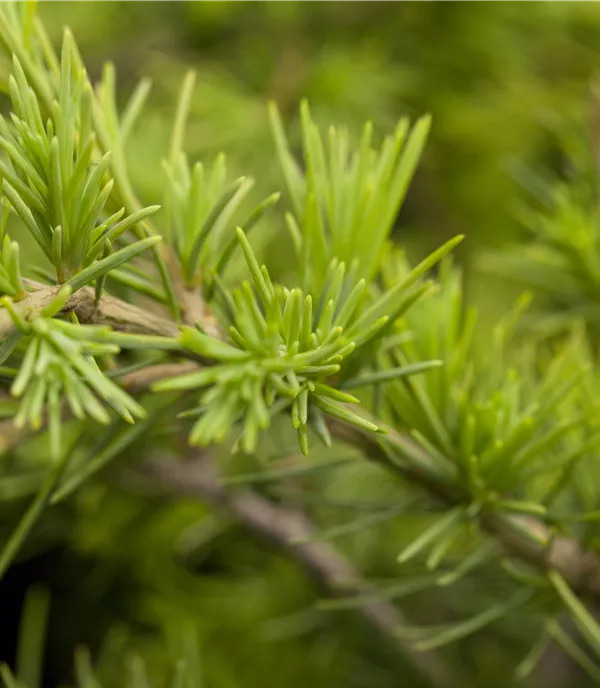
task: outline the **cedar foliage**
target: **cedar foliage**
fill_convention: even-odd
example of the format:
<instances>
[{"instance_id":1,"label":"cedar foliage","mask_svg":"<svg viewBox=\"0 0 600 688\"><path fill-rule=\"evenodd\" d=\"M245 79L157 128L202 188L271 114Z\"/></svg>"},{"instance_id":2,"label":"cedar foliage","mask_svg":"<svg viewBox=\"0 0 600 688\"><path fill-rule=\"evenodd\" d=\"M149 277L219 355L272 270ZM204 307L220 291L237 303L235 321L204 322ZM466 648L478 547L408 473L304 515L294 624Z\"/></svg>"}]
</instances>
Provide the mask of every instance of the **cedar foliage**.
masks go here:
<instances>
[{"instance_id":1,"label":"cedar foliage","mask_svg":"<svg viewBox=\"0 0 600 688\"><path fill-rule=\"evenodd\" d=\"M101 641L93 650L73 646L74 672L60 678L78 687L290 684L347 685L539 685L548 656L567 657L568 680L591 686L600 680L598 537L598 364L596 160L573 145L575 174L568 181L527 179L534 198L524 200L519 214L532 233L521 245L481 257L481 266L529 288L491 328L480 324L454 253L462 234L439 243L426 258L413 262L392 232L431 129L429 116L393 122L387 135L370 122L355 130L321 126L305 99L298 108L298 138L292 140L277 103L268 106L272 150L279 165L279 188L258 194L253 178L232 174L222 153L202 161L185 152L198 77L191 71L183 78L171 119L169 141L146 189L138 188L132 175L131 139L144 117L151 83L142 78L123 105L118 98L116 69L109 62L93 84L69 29L56 50L32 4L1 5L2 85L11 103L0 122L2 216L0 223L0 358L4 518L0 573L5 578L57 543L93 561L71 605L92 599ZM0 670L5 687L38 688L44 682L45 630L54 603L45 588L32 587L25 596L15 659ZM120 582L126 581L129 608L104 615L98 608L115 600Z\"/></svg>"}]
</instances>

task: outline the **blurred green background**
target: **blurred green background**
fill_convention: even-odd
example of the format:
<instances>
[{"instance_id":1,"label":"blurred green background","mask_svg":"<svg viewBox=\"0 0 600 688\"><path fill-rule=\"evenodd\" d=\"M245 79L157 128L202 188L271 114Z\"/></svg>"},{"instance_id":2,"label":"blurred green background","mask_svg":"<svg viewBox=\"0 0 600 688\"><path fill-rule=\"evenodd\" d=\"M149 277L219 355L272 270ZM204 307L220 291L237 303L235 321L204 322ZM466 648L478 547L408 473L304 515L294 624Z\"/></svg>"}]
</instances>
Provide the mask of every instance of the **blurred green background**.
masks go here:
<instances>
[{"instance_id":1,"label":"blurred green background","mask_svg":"<svg viewBox=\"0 0 600 688\"><path fill-rule=\"evenodd\" d=\"M345 124L355 132L369 118L380 135L390 130L401 116L415 117L431 112L434 124L425 154L398 221L398 237L417 258L459 232L469 236L460 253L465 262L481 249L501 246L516 235L515 208L526 189L556 173L569 173L563 144L574 128L585 137L590 84L599 68L600 9L593 3L565 2L536 4L509 2L470 5L459 2L402 3L358 2L165 2L57 3L41 4L41 13L56 38L65 24L72 28L92 77L99 76L102 62L109 59L117 65L123 103L140 77L149 75L154 83L149 106L133 137L129 163L144 200L155 202L161 192L160 162L166 151L176 96L186 70L191 66L199 71L187 139L189 157L210 162L221 150L227 154L232 178L237 174L252 175L256 181L255 199L283 187L268 128L266 102L275 99L287 119L291 139L299 143L298 104L306 96L320 125ZM470 293L484 299L489 282L477 279ZM513 298L512 293L485 306L494 314ZM271 251L270 265L285 263L286 251Z\"/></svg>"},{"instance_id":2,"label":"blurred green background","mask_svg":"<svg viewBox=\"0 0 600 688\"><path fill-rule=\"evenodd\" d=\"M146 111L132 138L129 163L144 202L156 202L162 190L160 162L167 148L175 99L187 67L199 71L186 143L190 158L211 161L220 150L227 154L231 175L248 174L256 179L256 200L283 187L268 128L266 102L275 99L286 119L292 141L299 142L297 115L300 98L307 97L319 124L343 123L355 132L369 118L380 135L388 131L402 115L433 114L433 129L425 154L397 223L396 237L418 258L457 232L468 236L458 255L466 266L470 297L484 305L484 316L491 322L516 293L474 270L478 252L507 244L520 233L514 211L532 183L573 173L562 143L574 132L585 143L589 88L600 68L600 7L597 3L321 2L41 2L40 12L55 43L64 25L71 26L92 78L98 77L103 61L115 61L122 103L143 75L155 82ZM121 646L142 652L159 681L180 628L192 620L199 636L206 687L311 686L315 688L417 686L400 658L392 658L352 615L346 618L314 611L315 589L295 566L196 504L166 503L100 483L87 487L74 504L55 511L36 532L23 559L0 585L2 657L10 659L23 592L33 582L45 582L53 596L47 661L49 686L68 680L74 646L84 642L109 663ZM467 666L477 686L511 686L514 658L510 649L520 647L524 630L508 625L445 653ZM342 544L367 575L392 577L396 573L394 556L404 537L401 529L388 526L347 537ZM397 489L367 465L338 477L325 478L320 489L349 498L378 496ZM414 597L406 605L416 618L436 621L438 603L446 611L466 606L464 592L453 590L454 598ZM270 264L286 272L286 241L281 212L272 220L281 227L281 241L264 243ZM327 518L344 522L344 513L335 512Z\"/></svg>"}]
</instances>

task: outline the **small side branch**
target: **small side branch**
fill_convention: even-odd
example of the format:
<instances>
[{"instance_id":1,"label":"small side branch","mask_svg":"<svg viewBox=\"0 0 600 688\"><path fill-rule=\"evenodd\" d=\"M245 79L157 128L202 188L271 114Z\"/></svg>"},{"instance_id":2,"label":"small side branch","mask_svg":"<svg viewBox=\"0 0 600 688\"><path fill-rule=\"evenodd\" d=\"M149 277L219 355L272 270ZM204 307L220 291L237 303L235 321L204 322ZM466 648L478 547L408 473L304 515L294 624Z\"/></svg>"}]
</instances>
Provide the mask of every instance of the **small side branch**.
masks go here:
<instances>
[{"instance_id":1,"label":"small side branch","mask_svg":"<svg viewBox=\"0 0 600 688\"><path fill-rule=\"evenodd\" d=\"M499 514L484 511L479 518L479 523L504 549L509 554L533 565L542 570L556 569L576 592L592 596L595 600L600 601L600 567L597 557L591 552L584 549L576 539L552 534L549 527L540 519L512 514ZM329 424L332 434L360 449L365 455L397 473L414 484L418 485L446 504L456 504L465 499L451 482L436 477L424 452L422 464L409 465L391 464L377 436L370 435L337 420ZM411 438L402 436L391 428L387 428L388 436L402 443L412 443ZM413 446L416 457L420 448Z\"/></svg>"}]
</instances>

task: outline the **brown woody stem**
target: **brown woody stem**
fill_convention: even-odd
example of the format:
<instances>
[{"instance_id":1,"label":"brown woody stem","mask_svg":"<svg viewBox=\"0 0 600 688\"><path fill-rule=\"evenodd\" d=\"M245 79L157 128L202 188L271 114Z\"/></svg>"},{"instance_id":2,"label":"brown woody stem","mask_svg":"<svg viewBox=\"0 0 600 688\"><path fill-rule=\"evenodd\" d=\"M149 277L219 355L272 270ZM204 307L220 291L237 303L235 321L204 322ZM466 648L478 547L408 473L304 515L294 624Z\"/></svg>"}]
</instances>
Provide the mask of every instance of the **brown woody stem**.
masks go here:
<instances>
[{"instance_id":1,"label":"brown woody stem","mask_svg":"<svg viewBox=\"0 0 600 688\"><path fill-rule=\"evenodd\" d=\"M179 333L178 325L172 321L111 296L105 296L96 303L94 290L87 286L72 294L61 312L75 312L81 323L107 325L120 332L136 334L149 334L167 337L177 337ZM15 305L26 319L32 315L39 312L53 300L61 287L44 287L30 293ZM0 309L0 341L4 340L15 327L7 309Z\"/></svg>"},{"instance_id":2,"label":"brown woody stem","mask_svg":"<svg viewBox=\"0 0 600 688\"><path fill-rule=\"evenodd\" d=\"M275 504L249 489L226 489L219 481L216 470L207 457L199 456L190 461L161 460L149 461L144 464L144 473L154 478L164 490L201 499L231 515L249 531L275 546L298 563L333 596L346 596L368 592L368 586L350 561L338 550L326 542L306 541L316 530L304 514L283 506ZM387 638L432 686L439 688L455 685L447 669L434 654L416 651L397 636L397 629L407 624L400 611L389 602L379 601L360 606L357 611L370 626Z\"/></svg>"}]
</instances>

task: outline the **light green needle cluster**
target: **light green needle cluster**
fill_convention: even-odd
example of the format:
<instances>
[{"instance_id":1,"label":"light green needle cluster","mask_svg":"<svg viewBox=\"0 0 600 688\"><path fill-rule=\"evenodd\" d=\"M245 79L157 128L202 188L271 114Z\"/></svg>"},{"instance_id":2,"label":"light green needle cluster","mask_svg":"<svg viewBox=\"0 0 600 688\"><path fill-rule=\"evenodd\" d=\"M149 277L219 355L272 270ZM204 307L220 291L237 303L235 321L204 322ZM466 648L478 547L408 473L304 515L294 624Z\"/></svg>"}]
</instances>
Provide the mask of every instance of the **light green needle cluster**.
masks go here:
<instances>
[{"instance_id":1,"label":"light green needle cluster","mask_svg":"<svg viewBox=\"0 0 600 688\"><path fill-rule=\"evenodd\" d=\"M188 288L201 285L209 288L212 269L222 276L235 247L235 239L230 232L231 224L240 206L247 197L253 185L253 180L242 177L228 185L226 181L225 156L219 155L208 173L200 161L190 171L186 156L181 154L174 167L164 162L168 183L166 207L170 213L169 231L168 236L180 261L183 277ZM259 205L242 224L246 232L250 231L266 211L277 202L280 194L273 194Z\"/></svg>"},{"instance_id":2,"label":"light green needle cluster","mask_svg":"<svg viewBox=\"0 0 600 688\"><path fill-rule=\"evenodd\" d=\"M94 96L85 72L75 67L70 34L66 33L63 44L58 98L52 102L51 115L45 120L41 106L16 55L9 84L13 113L10 119L0 118L0 146L7 155L6 161L0 161L3 194L22 221L48 260L54 265L59 283L75 276L75 289L101 277L153 244L155 240L138 242L118 251L118 243L123 234L158 210L159 206L145 207L125 217L125 208L107 210L114 183L109 176L110 152L100 156L93 124ZM100 269L101 258L105 260Z\"/></svg>"},{"instance_id":3,"label":"light green needle cluster","mask_svg":"<svg viewBox=\"0 0 600 688\"><path fill-rule=\"evenodd\" d=\"M483 350L476 342L477 310L465 305L462 274L448 259L442 264L436 293L406 314L404 326L411 338L387 349L382 355L382 368L415 364L425 356L445 361L445 365L435 369L425 376L395 379L385 386L384 395L390 422L410 433L413 443L390 443L390 451L401 460L414 460L416 450L429 457L431 470L446 474L465 494L465 499L480 506L488 504L492 510L544 514L565 486L566 476L577 463L589 461L591 449L600 441L596 398L597 382L590 377L591 361L582 332L574 332L549 361L539 362L540 350L534 342L513 351L512 342L530 299L521 297L512 309L496 326ZM556 478L545 485L539 498L531 499L532 477L555 471ZM392 255L385 271L385 282L392 283L402 272L402 258Z\"/></svg>"},{"instance_id":4,"label":"light green needle cluster","mask_svg":"<svg viewBox=\"0 0 600 688\"><path fill-rule=\"evenodd\" d=\"M259 432L270 427L272 413L290 408L293 427L297 430L300 448L304 454L308 453L308 430L310 426L327 446L330 439L324 415L349 423L362 430L378 432L378 426L350 410L345 404L357 404L358 399L338 388L337 382L344 380L347 386L358 386L352 376L366 361L360 350L376 346L389 331L389 327L426 289L414 285L429 267L456 244L456 240L449 242L391 289L374 299L368 297L365 278L356 280L357 262L347 270L345 264L334 259L328 268L323 293L313 307L313 297L298 288L290 290L280 285L274 285L265 266L259 264L243 231L238 228L237 235L253 283L245 281L240 288L230 291L215 276L219 299L229 327L229 342L224 342L190 327L184 328L180 345L217 364L203 370L158 383L155 390L204 389L197 412L201 417L195 424L190 436L191 443L205 446L223 440L233 426L242 422L241 446L248 454L255 449ZM403 375L406 371L398 370L395 375Z\"/></svg>"},{"instance_id":5,"label":"light green needle cluster","mask_svg":"<svg viewBox=\"0 0 600 688\"><path fill-rule=\"evenodd\" d=\"M323 412L369 430L378 430L376 426L348 410L343 403L358 403L357 399L327 383L338 375L347 357L355 351L357 343L344 336L344 325L352 318L364 293L364 279L342 299L344 264L336 271L339 278L325 307L313 313L313 299L298 289L289 290L273 284L265 267L259 266L243 232L237 231L252 277L253 288L248 281L232 292L226 291L218 280L218 289L230 326L228 344L191 328L185 328L180 339L182 346L217 364L200 371L159 383L156 390L204 389L198 411L202 415L191 432L190 442L205 445L222 440L238 420L243 424L240 447L249 454L255 449L258 433L270 426L272 413L291 406L292 424L297 429L301 451L308 453L308 429L309 423L325 443L330 444L329 434L323 418ZM382 317L374 323L370 333L374 336L388 321Z\"/></svg>"},{"instance_id":6,"label":"light green needle cluster","mask_svg":"<svg viewBox=\"0 0 600 688\"><path fill-rule=\"evenodd\" d=\"M349 263L357 261L357 276L373 279L378 271L385 246L422 152L430 126L430 117L424 117L409 131L409 121L402 118L391 135L386 136L379 151L373 148L373 129L370 122L364 125L359 146L353 146L347 130L330 127L326 136L322 135L318 126L312 119L308 103L303 100L300 112L305 175L292 155L278 111L273 103L270 107L272 129L281 166L294 211L286 215L286 222L297 253L301 284L310 291L319 291L323 284L323 277L332 258Z\"/></svg>"},{"instance_id":7,"label":"light green needle cluster","mask_svg":"<svg viewBox=\"0 0 600 688\"><path fill-rule=\"evenodd\" d=\"M228 183L225 155L219 153L210 169L199 161L190 166L188 159L181 148L195 80L195 72L189 72L183 82L176 111L169 158L162 161L166 177L165 207L167 212L166 237L179 259L184 284L189 288L202 286L207 299L213 294L214 286L212 279L213 272L221 276L228 264L236 245L235 235L231 232L232 224L246 201L254 185L254 179L242 177ZM246 234L256 225L264 214L278 201L280 194L276 192L257 205L241 224Z\"/></svg>"},{"instance_id":8,"label":"light green needle cluster","mask_svg":"<svg viewBox=\"0 0 600 688\"><path fill-rule=\"evenodd\" d=\"M12 396L22 397L21 405L14 419L15 425L20 428L29 423L33 429L40 429L47 409L51 453L56 459L62 452L61 435L63 400L74 417L80 419L89 418L106 425L112 419L106 407L110 407L126 422L133 423L135 418L145 418L145 409L105 375L96 362L96 357L114 356L120 352L119 346L105 341L111 334L109 327L82 325L53 317L61 310L71 293L70 287L64 287L50 304L32 319L26 321L5 296L2 303L10 312L16 328L15 336L8 339L1 356L3 362L18 348L24 351L22 360L10 389Z\"/></svg>"},{"instance_id":9,"label":"light green needle cluster","mask_svg":"<svg viewBox=\"0 0 600 688\"><path fill-rule=\"evenodd\" d=\"M17 301L25 295L25 288L20 268L20 251L18 242L11 240L6 231L6 227L10 212L10 206L4 199L1 204L0 229L0 294L9 296Z\"/></svg>"}]
</instances>

